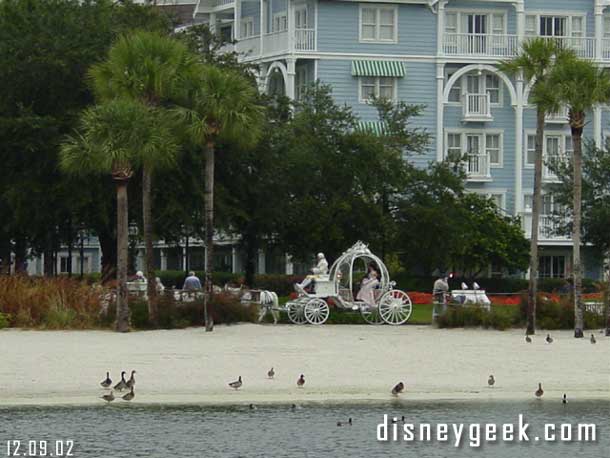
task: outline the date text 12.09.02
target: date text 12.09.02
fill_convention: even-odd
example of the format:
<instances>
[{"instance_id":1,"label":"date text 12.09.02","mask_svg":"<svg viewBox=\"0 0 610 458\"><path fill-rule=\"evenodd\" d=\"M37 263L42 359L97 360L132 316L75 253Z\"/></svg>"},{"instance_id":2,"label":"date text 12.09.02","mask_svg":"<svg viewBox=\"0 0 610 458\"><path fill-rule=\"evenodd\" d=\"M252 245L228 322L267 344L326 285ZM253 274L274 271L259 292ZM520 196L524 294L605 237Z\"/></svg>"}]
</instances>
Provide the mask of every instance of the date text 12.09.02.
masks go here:
<instances>
[{"instance_id":1,"label":"date text 12.09.02","mask_svg":"<svg viewBox=\"0 0 610 458\"><path fill-rule=\"evenodd\" d=\"M70 457L74 456L73 452L74 444L74 440L29 440L25 441L19 440L7 440L5 449L7 457L30 457L34 458L45 457Z\"/></svg>"}]
</instances>

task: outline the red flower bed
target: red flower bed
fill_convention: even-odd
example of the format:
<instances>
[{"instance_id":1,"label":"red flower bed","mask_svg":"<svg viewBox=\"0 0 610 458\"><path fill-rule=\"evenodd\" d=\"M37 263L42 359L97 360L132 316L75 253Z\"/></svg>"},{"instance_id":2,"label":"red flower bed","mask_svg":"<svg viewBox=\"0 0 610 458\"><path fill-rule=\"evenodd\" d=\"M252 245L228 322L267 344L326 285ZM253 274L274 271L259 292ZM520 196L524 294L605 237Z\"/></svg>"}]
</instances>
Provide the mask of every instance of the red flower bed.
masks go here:
<instances>
[{"instance_id":1,"label":"red flower bed","mask_svg":"<svg viewBox=\"0 0 610 458\"><path fill-rule=\"evenodd\" d=\"M519 304L521 299L519 295L490 296L492 295L488 296L493 305L517 305Z\"/></svg>"},{"instance_id":2,"label":"red flower bed","mask_svg":"<svg viewBox=\"0 0 610 458\"><path fill-rule=\"evenodd\" d=\"M433 297L431 293L415 292L409 292L407 293L411 300L413 304L431 304L433 301Z\"/></svg>"}]
</instances>

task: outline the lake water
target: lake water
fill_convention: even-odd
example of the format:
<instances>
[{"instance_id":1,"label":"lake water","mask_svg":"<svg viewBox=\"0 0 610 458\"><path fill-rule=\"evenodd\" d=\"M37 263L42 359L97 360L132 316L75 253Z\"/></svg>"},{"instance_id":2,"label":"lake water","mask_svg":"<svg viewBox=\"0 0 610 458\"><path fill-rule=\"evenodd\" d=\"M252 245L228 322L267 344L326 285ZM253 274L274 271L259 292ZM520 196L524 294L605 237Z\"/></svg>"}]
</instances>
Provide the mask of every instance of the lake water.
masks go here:
<instances>
[{"instance_id":1,"label":"lake water","mask_svg":"<svg viewBox=\"0 0 610 458\"><path fill-rule=\"evenodd\" d=\"M74 440L73 457L263 457L267 458L294 457L357 457L408 456L425 458L448 457L571 457L610 458L610 401L571 401L564 406L560 400L546 399L526 402L410 402L406 400L388 404L336 405L306 404L293 408L289 405L244 406L226 407L195 406L147 406L122 402L92 407L38 407L0 408L0 457L7 456L7 440L21 440L20 453L27 452L29 441L49 441L47 456L54 452L55 441ZM449 437L450 442L377 442L377 426L383 419L383 414L398 417L397 426L402 430L401 416L405 416L405 423L429 423L434 426L439 423L518 423L518 415L522 413L529 426L527 432L530 442L503 443L499 441L481 444L479 448L469 447L467 436L460 447L453 447L454 436ZM562 423L594 423L597 427L597 440L593 442L543 442L545 424L556 424L559 438ZM352 426L337 427L337 421L346 421L350 416L353 420Z\"/></svg>"}]
</instances>

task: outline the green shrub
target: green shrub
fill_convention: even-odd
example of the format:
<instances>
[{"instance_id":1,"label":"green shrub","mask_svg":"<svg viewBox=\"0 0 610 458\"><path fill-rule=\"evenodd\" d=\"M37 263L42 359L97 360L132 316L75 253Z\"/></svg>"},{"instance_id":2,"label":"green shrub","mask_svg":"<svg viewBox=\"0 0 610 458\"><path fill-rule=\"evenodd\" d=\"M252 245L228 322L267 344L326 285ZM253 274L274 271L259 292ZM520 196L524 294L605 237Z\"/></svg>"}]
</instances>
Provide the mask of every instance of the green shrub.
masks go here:
<instances>
[{"instance_id":1,"label":"green shrub","mask_svg":"<svg viewBox=\"0 0 610 458\"><path fill-rule=\"evenodd\" d=\"M10 316L7 315L0 312L0 329L6 328L9 327L10 323Z\"/></svg>"},{"instance_id":2,"label":"green shrub","mask_svg":"<svg viewBox=\"0 0 610 458\"><path fill-rule=\"evenodd\" d=\"M550 298L543 294L539 294L537 298L536 318L537 328L553 330L558 329L573 329L575 321L574 310L574 300L572 295L568 295L560 296L559 302ZM605 326L605 321L604 316L593 312L585 311L584 316L584 321L585 329L590 329L601 328ZM520 310L521 320L524 324L526 322L527 300L527 295L523 294L521 298Z\"/></svg>"},{"instance_id":3,"label":"green shrub","mask_svg":"<svg viewBox=\"0 0 610 458\"><path fill-rule=\"evenodd\" d=\"M68 329L77 327L76 324L77 318L77 314L75 310L67 308L61 304L56 304L47 310L47 312L43 320L43 325L48 329Z\"/></svg>"},{"instance_id":4,"label":"green shrub","mask_svg":"<svg viewBox=\"0 0 610 458\"><path fill-rule=\"evenodd\" d=\"M495 307L492 306L491 311L487 311L485 308L473 306L458 307L450 306L445 313L441 314L437 319L438 328L475 327L492 328L500 330L504 330L509 328L514 324L518 317L518 312L516 308L507 306Z\"/></svg>"}]
</instances>

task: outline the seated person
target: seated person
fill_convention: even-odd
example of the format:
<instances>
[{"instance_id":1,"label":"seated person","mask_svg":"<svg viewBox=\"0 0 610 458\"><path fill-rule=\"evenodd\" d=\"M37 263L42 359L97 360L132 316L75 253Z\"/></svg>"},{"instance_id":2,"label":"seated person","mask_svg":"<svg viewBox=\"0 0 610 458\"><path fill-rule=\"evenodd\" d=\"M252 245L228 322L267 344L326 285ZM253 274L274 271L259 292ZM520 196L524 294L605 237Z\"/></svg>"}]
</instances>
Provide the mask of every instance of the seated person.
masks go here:
<instances>
[{"instance_id":1,"label":"seated person","mask_svg":"<svg viewBox=\"0 0 610 458\"><path fill-rule=\"evenodd\" d=\"M317 258L318 261L316 266L311 269L312 274L307 276L299 285L299 283L295 284L295 288L299 291L304 292L307 287L316 279L324 275L328 275L328 263L323 253L318 253Z\"/></svg>"},{"instance_id":2,"label":"seated person","mask_svg":"<svg viewBox=\"0 0 610 458\"><path fill-rule=\"evenodd\" d=\"M369 270L368 276L364 277L361 283L361 287L357 295L356 300L361 301L365 303L370 306L375 306L376 302L375 298L374 291L379 284L379 274L374 268Z\"/></svg>"}]
</instances>

